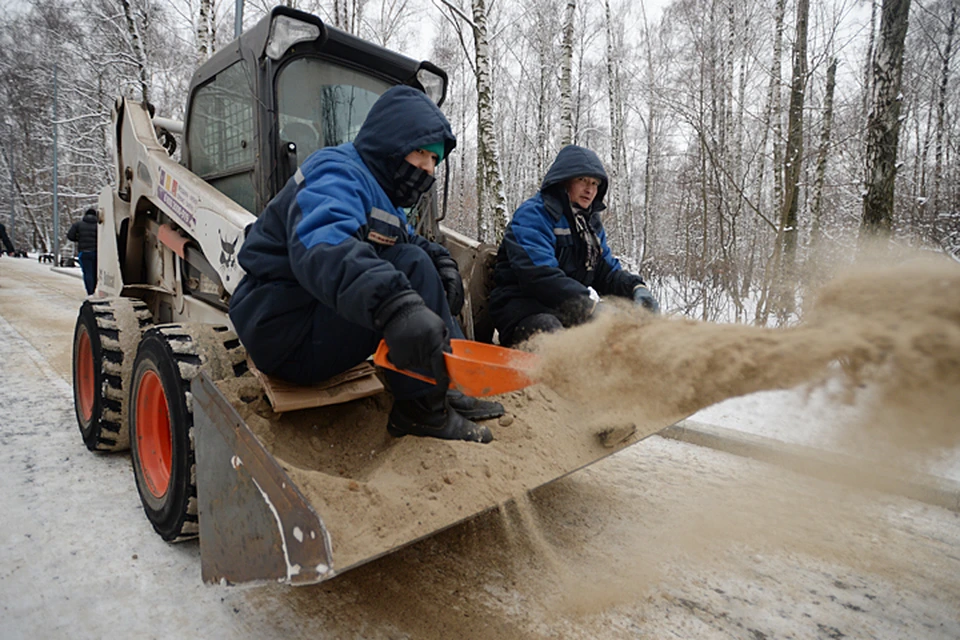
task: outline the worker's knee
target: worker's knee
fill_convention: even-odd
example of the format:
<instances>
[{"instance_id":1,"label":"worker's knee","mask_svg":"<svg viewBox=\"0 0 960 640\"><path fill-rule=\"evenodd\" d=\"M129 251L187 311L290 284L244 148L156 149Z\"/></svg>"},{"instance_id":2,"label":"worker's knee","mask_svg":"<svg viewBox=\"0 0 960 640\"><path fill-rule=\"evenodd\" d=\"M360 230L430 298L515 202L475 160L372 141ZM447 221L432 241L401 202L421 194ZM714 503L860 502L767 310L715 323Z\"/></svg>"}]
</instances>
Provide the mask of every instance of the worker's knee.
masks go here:
<instances>
[{"instance_id":1,"label":"worker's knee","mask_svg":"<svg viewBox=\"0 0 960 640\"><path fill-rule=\"evenodd\" d=\"M409 277L407 279L421 278L425 275L438 276L432 260L428 254L418 245L404 243L393 246L383 252L381 256Z\"/></svg>"},{"instance_id":2,"label":"worker's knee","mask_svg":"<svg viewBox=\"0 0 960 640\"><path fill-rule=\"evenodd\" d=\"M424 297L432 297L435 292L442 292L442 284L437 270L430 256L421 247L411 244L398 244L383 252L382 257L388 261L406 275L412 287Z\"/></svg>"},{"instance_id":3,"label":"worker's knee","mask_svg":"<svg viewBox=\"0 0 960 640\"><path fill-rule=\"evenodd\" d=\"M459 332L451 318L445 290L441 279L431 257L419 246L411 244L399 244L384 251L381 256L406 275L411 287L421 296L428 308L434 311L450 324L452 333Z\"/></svg>"}]
</instances>

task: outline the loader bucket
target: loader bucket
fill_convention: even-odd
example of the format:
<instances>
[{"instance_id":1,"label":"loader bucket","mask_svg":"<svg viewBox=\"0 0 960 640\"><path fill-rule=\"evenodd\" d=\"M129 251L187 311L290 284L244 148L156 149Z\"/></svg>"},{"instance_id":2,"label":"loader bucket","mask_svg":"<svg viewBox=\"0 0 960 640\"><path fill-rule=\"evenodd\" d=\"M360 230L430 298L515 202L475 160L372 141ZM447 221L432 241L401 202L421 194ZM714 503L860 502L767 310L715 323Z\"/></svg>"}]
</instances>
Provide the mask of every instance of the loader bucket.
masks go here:
<instances>
[{"instance_id":1,"label":"loader bucket","mask_svg":"<svg viewBox=\"0 0 960 640\"><path fill-rule=\"evenodd\" d=\"M207 375L201 372L190 385L194 398L194 418L202 578L204 582L234 584L272 580L294 584L313 584L332 575L329 536L320 518L286 474Z\"/></svg>"},{"instance_id":2,"label":"loader bucket","mask_svg":"<svg viewBox=\"0 0 960 640\"><path fill-rule=\"evenodd\" d=\"M392 400L388 393L327 407L273 415L264 400L252 400L261 390L255 379L214 383L203 373L192 381L202 573L204 582L233 584L273 580L297 586L320 582L462 522L593 463L668 426L684 416L602 428L579 415L577 409L540 384L497 397L508 411L502 419L488 421L496 440L486 444L412 437L392 438L385 429Z\"/></svg>"}]
</instances>

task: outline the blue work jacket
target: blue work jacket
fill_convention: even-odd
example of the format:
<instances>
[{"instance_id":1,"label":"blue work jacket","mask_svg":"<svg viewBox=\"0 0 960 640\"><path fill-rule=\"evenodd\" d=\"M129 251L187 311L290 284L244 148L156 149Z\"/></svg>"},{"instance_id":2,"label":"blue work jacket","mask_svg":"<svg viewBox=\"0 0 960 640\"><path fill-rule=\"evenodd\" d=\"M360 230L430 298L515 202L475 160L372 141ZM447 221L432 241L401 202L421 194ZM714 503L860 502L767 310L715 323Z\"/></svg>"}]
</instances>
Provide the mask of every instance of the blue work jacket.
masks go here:
<instances>
[{"instance_id":1,"label":"blue work jacket","mask_svg":"<svg viewBox=\"0 0 960 640\"><path fill-rule=\"evenodd\" d=\"M400 162L413 150L442 140L448 154L457 142L441 110L422 92L407 86L392 87L374 105L353 142L314 151L269 204L248 231L237 260L246 272L230 301L230 317L243 343L260 369L268 369L285 360L310 331L314 306L324 305L352 323L372 330L377 312L389 298L412 288L406 276L378 254L397 243L415 243L435 259L449 255L445 248L416 234L409 226L404 210L393 205L388 194Z\"/></svg>"}]
</instances>

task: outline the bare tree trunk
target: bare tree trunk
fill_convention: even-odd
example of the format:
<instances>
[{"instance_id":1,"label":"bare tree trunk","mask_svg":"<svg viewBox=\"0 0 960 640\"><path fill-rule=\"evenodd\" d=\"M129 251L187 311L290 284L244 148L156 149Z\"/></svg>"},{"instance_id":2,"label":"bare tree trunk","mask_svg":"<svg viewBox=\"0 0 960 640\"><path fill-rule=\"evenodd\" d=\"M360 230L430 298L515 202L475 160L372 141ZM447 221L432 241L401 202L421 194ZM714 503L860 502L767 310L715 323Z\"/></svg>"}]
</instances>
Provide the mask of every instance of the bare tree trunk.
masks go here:
<instances>
[{"instance_id":1,"label":"bare tree trunk","mask_svg":"<svg viewBox=\"0 0 960 640\"><path fill-rule=\"evenodd\" d=\"M927 114L925 126L920 117L914 117L914 136L917 141L914 152L914 167L911 181L912 185L910 214L911 220L911 226L921 224L929 211L936 211L928 195L928 171L927 162L934 132L934 109L927 109ZM912 94L912 112L920 114L920 92ZM936 95L937 88L931 88L931 104L936 102Z\"/></svg>"},{"instance_id":2,"label":"bare tree trunk","mask_svg":"<svg viewBox=\"0 0 960 640\"><path fill-rule=\"evenodd\" d=\"M657 157L655 153L655 133L659 120L655 87L656 79L653 58L652 36L645 10L645 3L640 3L643 18L646 59L648 103L646 126L646 153L644 165L644 187L642 211L642 244L638 246L637 234L633 225L631 236L631 255L639 269L644 264L650 246L654 244L652 236L655 228L653 217L653 182L657 164ZM628 197L627 201L632 206L632 198ZM634 217L631 211L631 222Z\"/></svg>"},{"instance_id":3,"label":"bare tree trunk","mask_svg":"<svg viewBox=\"0 0 960 640\"><path fill-rule=\"evenodd\" d=\"M611 154L611 163L609 173L609 201L616 232L614 251L622 255L628 243L623 222L624 216L629 215L629 210L624 200L624 187L627 182L625 149L623 140L624 130L624 120L619 67L619 63L615 58L614 42L615 38L610 9L609 0L605 0L606 55L607 87L608 93Z\"/></svg>"},{"instance_id":4,"label":"bare tree trunk","mask_svg":"<svg viewBox=\"0 0 960 640\"><path fill-rule=\"evenodd\" d=\"M576 8L576 0L567 0L563 26L562 41L562 53L560 87L561 115L561 145L571 144L574 138L573 133L572 79L573 38L574 34L574 23Z\"/></svg>"},{"instance_id":5,"label":"bare tree trunk","mask_svg":"<svg viewBox=\"0 0 960 640\"><path fill-rule=\"evenodd\" d=\"M937 105L937 120L935 138L935 164L934 171L933 210L937 215L941 210L940 194L942 181L944 146L943 142L945 126L946 103L952 53L952 45L955 32L958 8L955 3L951 8L950 21L947 29L945 51L943 56Z\"/></svg>"},{"instance_id":6,"label":"bare tree trunk","mask_svg":"<svg viewBox=\"0 0 960 640\"><path fill-rule=\"evenodd\" d=\"M698 126L701 133L699 137L700 143L699 156L700 218L702 241L697 272L699 286L702 305L701 319L705 321L709 319L707 287L707 274L709 266L709 239L710 181L707 163L710 153L709 142L703 132L707 131L706 120L706 77L708 61L705 56L700 62L700 80L698 90ZM715 60L711 60L711 76L715 71ZM715 118L715 107L711 111L711 118Z\"/></svg>"},{"instance_id":7,"label":"bare tree trunk","mask_svg":"<svg viewBox=\"0 0 960 640\"><path fill-rule=\"evenodd\" d=\"M820 243L822 224L822 200L828 156L830 145L833 116L833 101L836 82L837 58L833 58L827 72L823 112L823 122L817 160L812 208L811 212L812 220L810 244L813 249Z\"/></svg>"},{"instance_id":8,"label":"bare tree trunk","mask_svg":"<svg viewBox=\"0 0 960 640\"><path fill-rule=\"evenodd\" d=\"M150 82L146 48L141 30L141 23L146 28L148 23L145 13L140 21L129 0L120 0L130 40L131 47L136 61L141 91L141 99L146 102L149 98L149 86Z\"/></svg>"},{"instance_id":9,"label":"bare tree trunk","mask_svg":"<svg viewBox=\"0 0 960 640\"><path fill-rule=\"evenodd\" d=\"M871 13L868 43L865 58L863 72L862 119L865 123L872 107L871 98L872 98L874 78L873 69L875 41L877 12L878 4L879 0L870 0L871 6ZM866 125L862 128L866 130Z\"/></svg>"},{"instance_id":10,"label":"bare tree trunk","mask_svg":"<svg viewBox=\"0 0 960 640\"><path fill-rule=\"evenodd\" d=\"M807 78L807 66L806 53L809 0L797 0L796 36L793 53L793 63L787 144L784 169L784 196L781 208L780 225L783 242L782 263L779 270L779 295L778 314L783 322L795 309L795 292L796 256L798 232L798 206L803 150L803 111L805 87Z\"/></svg>"},{"instance_id":11,"label":"bare tree trunk","mask_svg":"<svg viewBox=\"0 0 960 640\"><path fill-rule=\"evenodd\" d=\"M362 16L365 2L362 0L334 0L333 4L334 26L354 35L359 35L359 28L362 21Z\"/></svg>"},{"instance_id":12,"label":"bare tree trunk","mask_svg":"<svg viewBox=\"0 0 960 640\"><path fill-rule=\"evenodd\" d=\"M550 85L548 78L552 73L549 67L548 42L540 33L537 52L539 67L538 79L539 83L536 117L536 175L542 177L546 173L547 157L547 113L548 109L547 96Z\"/></svg>"},{"instance_id":13,"label":"bare tree trunk","mask_svg":"<svg viewBox=\"0 0 960 640\"><path fill-rule=\"evenodd\" d=\"M775 15L775 23L774 46L770 72L764 139L761 148L765 150L768 131L771 135L773 148L772 173L774 179L773 192L773 202L779 205L782 192L781 155L781 127L780 122L781 62L786 0L777 0ZM774 241L774 250L764 269L763 280L754 322L762 326L767 324L771 303L772 284L779 269L781 244L779 229ZM761 195L764 167L762 163L759 170L757 203L761 202Z\"/></svg>"},{"instance_id":14,"label":"bare tree trunk","mask_svg":"<svg viewBox=\"0 0 960 640\"><path fill-rule=\"evenodd\" d=\"M498 243L503 236L508 219L505 193L499 154L498 131L494 119L494 85L492 81L487 25L487 8L485 0L472 0L472 18L449 0L439 0L449 9L451 22L460 35L460 22L468 24L472 31L474 42L474 61L472 68L474 73L477 93L477 146L476 169L477 211L477 238L484 242ZM461 46L467 51L461 35Z\"/></svg>"},{"instance_id":15,"label":"bare tree trunk","mask_svg":"<svg viewBox=\"0 0 960 640\"><path fill-rule=\"evenodd\" d=\"M765 170L764 158L768 137L773 130L774 146L775 148L779 134L779 118L782 48L785 13L785 0L777 0L775 15L774 42L767 95L767 99L763 125L763 137L760 146L761 152L761 160L758 170L756 203L760 204ZM773 167L778 167L775 157ZM774 194L779 197L779 190ZM779 202L778 197L774 202ZM777 174L776 168L773 174Z\"/></svg>"},{"instance_id":16,"label":"bare tree trunk","mask_svg":"<svg viewBox=\"0 0 960 640\"><path fill-rule=\"evenodd\" d=\"M199 7L197 25L197 66L203 64L215 51L216 34L215 29L216 23L213 2L213 0L199 0Z\"/></svg>"},{"instance_id":17,"label":"bare tree trunk","mask_svg":"<svg viewBox=\"0 0 960 640\"><path fill-rule=\"evenodd\" d=\"M494 88L491 78L487 25L487 11L485 0L473 0L473 25L475 46L477 101L477 146L478 231L480 240L497 243L503 236L508 219L504 189L500 166L497 130L494 119ZM492 218L492 230L487 218Z\"/></svg>"},{"instance_id":18,"label":"bare tree trunk","mask_svg":"<svg viewBox=\"0 0 960 640\"><path fill-rule=\"evenodd\" d=\"M365 4L363 0L352 0L352 8L349 25L350 32L358 36L360 32L360 25L362 21L362 17L364 5Z\"/></svg>"},{"instance_id":19,"label":"bare tree trunk","mask_svg":"<svg viewBox=\"0 0 960 640\"><path fill-rule=\"evenodd\" d=\"M638 266L642 265L646 258L651 245L655 246L653 237L656 226L653 217L653 195L654 197L653 182L657 166L657 157L654 150L655 146L655 134L659 119L659 115L656 110L652 84L652 63L648 61L648 71L651 75L646 127L646 155L644 165L644 188L642 212L643 218L641 227L642 231L642 243L638 248L636 232L632 233L632 254ZM631 202L632 198L628 198L628 202Z\"/></svg>"},{"instance_id":20,"label":"bare tree trunk","mask_svg":"<svg viewBox=\"0 0 960 640\"><path fill-rule=\"evenodd\" d=\"M3 157L7 164L10 177L19 200L21 204L21 211L27 216L33 235L41 240L41 252L48 252L47 234L38 220L29 201L24 192L22 184L11 167L13 150L9 146L9 138L5 144L3 140L0 140L0 147ZM25 238L30 234L27 232L19 232L20 238ZM11 227L11 236L15 239L12 226ZM21 239L20 244L25 246L25 242Z\"/></svg>"},{"instance_id":21,"label":"bare tree trunk","mask_svg":"<svg viewBox=\"0 0 960 640\"><path fill-rule=\"evenodd\" d=\"M880 38L874 64L874 82L873 105L867 126L866 171L861 236L876 233L889 234L892 229L898 140L900 127L901 85L903 64L904 42L908 24L910 0L884 0L882 8Z\"/></svg>"}]
</instances>

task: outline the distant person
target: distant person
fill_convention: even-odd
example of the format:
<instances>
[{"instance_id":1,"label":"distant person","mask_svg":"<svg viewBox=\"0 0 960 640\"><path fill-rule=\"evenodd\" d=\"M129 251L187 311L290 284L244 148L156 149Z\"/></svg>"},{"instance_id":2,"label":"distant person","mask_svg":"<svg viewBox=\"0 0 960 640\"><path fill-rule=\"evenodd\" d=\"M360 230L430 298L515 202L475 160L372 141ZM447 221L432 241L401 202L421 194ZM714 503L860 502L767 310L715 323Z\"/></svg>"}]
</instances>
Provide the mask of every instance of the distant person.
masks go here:
<instances>
[{"instance_id":1,"label":"distant person","mask_svg":"<svg viewBox=\"0 0 960 640\"><path fill-rule=\"evenodd\" d=\"M73 223L69 229L67 235L68 240L76 242L79 262L81 267L85 289L88 295L93 294L96 287L97 269L97 237L98 217L96 209L88 208L81 219Z\"/></svg>"},{"instance_id":2,"label":"distant person","mask_svg":"<svg viewBox=\"0 0 960 640\"><path fill-rule=\"evenodd\" d=\"M0 222L0 242L2 242L3 248L5 252L11 255L15 255L15 249L8 234L4 225Z\"/></svg>"},{"instance_id":3,"label":"distant person","mask_svg":"<svg viewBox=\"0 0 960 640\"><path fill-rule=\"evenodd\" d=\"M489 299L489 312L502 344L508 346L519 344L539 332L550 332L583 323L594 314L598 298L591 290L599 294L626 298L654 313L659 312L659 306L640 276L625 271L609 249L600 216L605 207L603 200L608 188L608 179L601 161L592 150L569 144L560 151L545 177L538 193L523 203L514 213L498 251L494 272L494 286Z\"/></svg>"}]
</instances>

